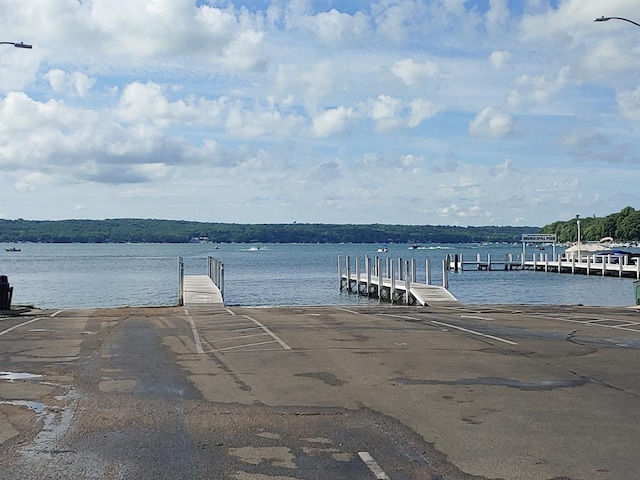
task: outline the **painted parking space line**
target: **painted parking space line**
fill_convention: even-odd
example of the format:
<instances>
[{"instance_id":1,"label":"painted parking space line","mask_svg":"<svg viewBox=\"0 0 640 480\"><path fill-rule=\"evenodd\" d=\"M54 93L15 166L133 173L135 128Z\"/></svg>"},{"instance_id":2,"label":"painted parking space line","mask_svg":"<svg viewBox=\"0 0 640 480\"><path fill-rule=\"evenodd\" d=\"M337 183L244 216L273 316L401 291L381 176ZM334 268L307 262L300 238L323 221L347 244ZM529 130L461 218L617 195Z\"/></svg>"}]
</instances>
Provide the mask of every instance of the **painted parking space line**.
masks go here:
<instances>
[{"instance_id":1,"label":"painted parking space line","mask_svg":"<svg viewBox=\"0 0 640 480\"><path fill-rule=\"evenodd\" d=\"M261 323L253 318L245 315L245 317L251 320L257 324L259 326L267 333L286 350L291 350L291 347L288 345L274 333Z\"/></svg>"},{"instance_id":2,"label":"painted parking space line","mask_svg":"<svg viewBox=\"0 0 640 480\"><path fill-rule=\"evenodd\" d=\"M268 344L279 343L275 340L268 340L270 341L252 343L248 344L244 344L235 346L216 349L207 351L206 353L210 353L223 352L227 351L240 349L245 348L266 345Z\"/></svg>"},{"instance_id":3,"label":"painted parking space line","mask_svg":"<svg viewBox=\"0 0 640 480\"><path fill-rule=\"evenodd\" d=\"M460 315L460 318L474 319L490 321L496 321L494 318L478 316L468 315Z\"/></svg>"},{"instance_id":4,"label":"painted parking space line","mask_svg":"<svg viewBox=\"0 0 640 480\"><path fill-rule=\"evenodd\" d=\"M359 457L360 457L369 469L375 476L376 480L391 480L387 475L382 469L371 455L367 452L363 451L364 452L358 452Z\"/></svg>"},{"instance_id":5,"label":"painted parking space line","mask_svg":"<svg viewBox=\"0 0 640 480\"><path fill-rule=\"evenodd\" d=\"M2 336L22 326L23 326L48 318L52 318L56 316L63 311L61 310L52 314L47 317L38 317L22 323L16 325L0 332L0 336Z\"/></svg>"},{"instance_id":6,"label":"painted parking space line","mask_svg":"<svg viewBox=\"0 0 640 480\"><path fill-rule=\"evenodd\" d=\"M226 338L222 338L216 339L216 342L221 342L235 340L245 338L250 338L254 337L265 336L269 334L265 332L261 333L249 335L244 335Z\"/></svg>"},{"instance_id":7,"label":"painted parking space line","mask_svg":"<svg viewBox=\"0 0 640 480\"><path fill-rule=\"evenodd\" d=\"M512 345L518 345L518 343L505 339L495 336L486 334L454 325L442 322L436 321L429 321L431 323L455 329L469 333L498 341Z\"/></svg>"},{"instance_id":8,"label":"painted parking space line","mask_svg":"<svg viewBox=\"0 0 640 480\"><path fill-rule=\"evenodd\" d=\"M536 315L536 318L542 318L548 320L561 321L570 323L603 328L626 331L637 333L640 333L640 324L638 329L631 328L624 326L616 326L608 325L597 323L590 323L590 321L585 319L579 320L574 319L576 318L564 318L559 316L553 317L546 315ZM527 317L525 316L527 315L521 314L519 315Z\"/></svg>"},{"instance_id":9,"label":"painted parking space line","mask_svg":"<svg viewBox=\"0 0 640 480\"><path fill-rule=\"evenodd\" d=\"M495 336L486 334L476 331L455 325L443 322L432 320L426 320L425 323L430 323L436 325L443 326L475 335L487 338L512 345L519 345L518 343L502 338ZM384 314L387 316L404 319L415 321L422 321L424 320L414 317L398 315L392 315Z\"/></svg>"}]
</instances>

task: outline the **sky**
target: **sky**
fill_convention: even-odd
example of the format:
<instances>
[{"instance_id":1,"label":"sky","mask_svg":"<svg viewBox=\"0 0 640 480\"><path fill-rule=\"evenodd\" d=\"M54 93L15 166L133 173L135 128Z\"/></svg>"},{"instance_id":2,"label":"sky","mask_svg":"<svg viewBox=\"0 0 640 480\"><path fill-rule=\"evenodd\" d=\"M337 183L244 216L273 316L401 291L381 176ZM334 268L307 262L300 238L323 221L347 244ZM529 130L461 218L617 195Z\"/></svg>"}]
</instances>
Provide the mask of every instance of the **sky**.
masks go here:
<instances>
[{"instance_id":1,"label":"sky","mask_svg":"<svg viewBox=\"0 0 640 480\"><path fill-rule=\"evenodd\" d=\"M0 41L32 43L33 50L0 46L0 219L53 219L147 218L240 223L319 223L542 226L557 220L613 214L626 206L640 207L640 27L621 20L594 22L600 16L617 16L640 22L638 0L290 0L223 1L205 0L1 0L0 5Z\"/></svg>"}]
</instances>

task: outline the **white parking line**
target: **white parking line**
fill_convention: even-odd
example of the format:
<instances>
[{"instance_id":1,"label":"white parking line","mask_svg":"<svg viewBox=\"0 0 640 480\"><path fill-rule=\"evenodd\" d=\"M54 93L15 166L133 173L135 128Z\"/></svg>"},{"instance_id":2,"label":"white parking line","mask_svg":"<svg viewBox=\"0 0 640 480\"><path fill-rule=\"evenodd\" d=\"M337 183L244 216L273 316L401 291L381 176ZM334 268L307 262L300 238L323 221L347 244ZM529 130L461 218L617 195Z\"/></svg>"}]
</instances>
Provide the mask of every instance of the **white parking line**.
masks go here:
<instances>
[{"instance_id":1,"label":"white parking line","mask_svg":"<svg viewBox=\"0 0 640 480\"><path fill-rule=\"evenodd\" d=\"M475 319L491 321L495 321L495 319L494 318L478 316L466 315L460 315L461 318Z\"/></svg>"},{"instance_id":2,"label":"white parking line","mask_svg":"<svg viewBox=\"0 0 640 480\"><path fill-rule=\"evenodd\" d=\"M359 457L360 457L369 469L375 476L377 480L390 480L389 478L369 453L364 451L362 452L358 452Z\"/></svg>"},{"instance_id":3,"label":"white parking line","mask_svg":"<svg viewBox=\"0 0 640 480\"><path fill-rule=\"evenodd\" d=\"M286 350L291 350L291 347L289 346L282 340L261 323L251 317L245 315L245 317L251 320L257 324L258 325L273 338Z\"/></svg>"},{"instance_id":4,"label":"white parking line","mask_svg":"<svg viewBox=\"0 0 640 480\"><path fill-rule=\"evenodd\" d=\"M265 332L265 333L254 334L250 335L244 335L227 338L216 339L216 342L221 342L239 339L246 338L256 337L268 335L269 334Z\"/></svg>"},{"instance_id":5,"label":"white parking line","mask_svg":"<svg viewBox=\"0 0 640 480\"><path fill-rule=\"evenodd\" d=\"M237 346L229 347L218 349L208 351L207 353L220 352L250 347L254 346L267 345L265 344L279 343L275 340L271 340L271 341L260 342L256 343L239 345Z\"/></svg>"},{"instance_id":6,"label":"white parking line","mask_svg":"<svg viewBox=\"0 0 640 480\"><path fill-rule=\"evenodd\" d=\"M495 340L506 343L512 345L518 345L518 343L498 337L482 333L454 325L436 321L430 321L431 323L459 330Z\"/></svg>"},{"instance_id":7,"label":"white parking line","mask_svg":"<svg viewBox=\"0 0 640 480\"><path fill-rule=\"evenodd\" d=\"M4 335L20 327L43 319L48 317L39 317L34 319L33 319L14 326L7 329L1 332L0 331L0 336Z\"/></svg>"},{"instance_id":8,"label":"white parking line","mask_svg":"<svg viewBox=\"0 0 640 480\"><path fill-rule=\"evenodd\" d=\"M520 345L517 343L509 340L494 336L475 331L454 325L446 323L433 320L427 320L427 322L437 325L444 326L462 331L487 338L506 343L512 345ZM387 315L387 316L417 321L421 321L421 319L413 317L408 316L394 315Z\"/></svg>"},{"instance_id":9,"label":"white parking line","mask_svg":"<svg viewBox=\"0 0 640 480\"><path fill-rule=\"evenodd\" d=\"M363 315L359 312L343 308L336 308L337 310L342 311L353 314L358 315Z\"/></svg>"},{"instance_id":10,"label":"white parking line","mask_svg":"<svg viewBox=\"0 0 640 480\"><path fill-rule=\"evenodd\" d=\"M52 318L63 312L63 309L52 314L48 317L39 317L22 323L9 328L1 332L0 331L0 336L4 335L22 326L30 324L37 321L42 320L46 318Z\"/></svg>"}]
</instances>

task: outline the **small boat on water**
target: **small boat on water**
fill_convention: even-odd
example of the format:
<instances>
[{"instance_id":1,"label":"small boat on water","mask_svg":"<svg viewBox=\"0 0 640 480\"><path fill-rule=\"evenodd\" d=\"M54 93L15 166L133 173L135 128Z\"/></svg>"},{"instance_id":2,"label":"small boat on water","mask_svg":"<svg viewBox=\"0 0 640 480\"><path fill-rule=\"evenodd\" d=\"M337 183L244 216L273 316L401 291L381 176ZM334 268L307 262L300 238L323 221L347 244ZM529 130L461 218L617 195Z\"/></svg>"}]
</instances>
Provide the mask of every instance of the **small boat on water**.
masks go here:
<instances>
[{"instance_id":1,"label":"small boat on water","mask_svg":"<svg viewBox=\"0 0 640 480\"><path fill-rule=\"evenodd\" d=\"M388 246L388 244L383 244L378 248L377 252L381 252L382 253L387 252L389 251Z\"/></svg>"},{"instance_id":2,"label":"small boat on water","mask_svg":"<svg viewBox=\"0 0 640 480\"><path fill-rule=\"evenodd\" d=\"M14 247L10 247L12 248L6 248L5 251L10 252L19 252L22 250Z\"/></svg>"}]
</instances>

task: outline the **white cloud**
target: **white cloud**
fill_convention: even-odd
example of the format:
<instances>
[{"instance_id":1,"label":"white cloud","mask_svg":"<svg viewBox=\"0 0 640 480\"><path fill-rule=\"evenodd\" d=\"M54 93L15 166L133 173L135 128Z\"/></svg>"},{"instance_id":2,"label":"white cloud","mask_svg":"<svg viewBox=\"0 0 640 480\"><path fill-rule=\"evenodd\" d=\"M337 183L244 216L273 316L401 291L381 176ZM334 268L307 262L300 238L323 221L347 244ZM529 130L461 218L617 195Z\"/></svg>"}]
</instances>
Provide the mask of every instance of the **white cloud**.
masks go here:
<instances>
[{"instance_id":1,"label":"white cloud","mask_svg":"<svg viewBox=\"0 0 640 480\"><path fill-rule=\"evenodd\" d=\"M509 99L509 105L512 107L517 107L524 101L528 101L532 103L541 104L547 103L553 95L557 93L566 86L568 77L571 69L565 65L558 73L555 79L549 81L546 75L539 75L535 76L523 75L517 78L516 82L525 89L524 92L520 91L511 92Z\"/></svg>"},{"instance_id":2,"label":"white cloud","mask_svg":"<svg viewBox=\"0 0 640 480\"><path fill-rule=\"evenodd\" d=\"M312 135L319 138L326 137L333 135L342 131L348 126L350 120L353 116L353 109L340 106L340 107L324 111L313 119L311 130Z\"/></svg>"},{"instance_id":3,"label":"white cloud","mask_svg":"<svg viewBox=\"0 0 640 480\"><path fill-rule=\"evenodd\" d=\"M411 59L406 59L395 62L391 67L391 72L409 86L419 83L424 79L436 77L439 72L439 68L437 64L429 61L422 63L418 63Z\"/></svg>"},{"instance_id":4,"label":"white cloud","mask_svg":"<svg viewBox=\"0 0 640 480\"><path fill-rule=\"evenodd\" d=\"M616 99L619 108L622 115L626 118L636 121L640 121L640 85L633 90L628 90L622 91L617 94Z\"/></svg>"},{"instance_id":5,"label":"white cloud","mask_svg":"<svg viewBox=\"0 0 640 480\"><path fill-rule=\"evenodd\" d=\"M487 107L480 111L472 121L469 126L469 134L476 136L499 138L503 138L513 133L514 123L512 117L507 113L503 112L491 107Z\"/></svg>"},{"instance_id":6,"label":"white cloud","mask_svg":"<svg viewBox=\"0 0 640 480\"><path fill-rule=\"evenodd\" d=\"M501 70L508 63L511 58L511 54L507 51L492 51L490 57L490 62L492 66L495 70Z\"/></svg>"},{"instance_id":7,"label":"white cloud","mask_svg":"<svg viewBox=\"0 0 640 480\"><path fill-rule=\"evenodd\" d=\"M522 5L503 0L471 2L465 0L352 2L295 0L288 2L194 2L190 0L109 0L63 1L32 0L28 2L0 2L0 28L6 38L35 44L31 51L4 46L0 55L0 189L14 192L1 208L7 217L69 216L70 206L83 204L93 216L191 216L202 220L269 221L294 217L310 221L423 223L443 221L437 211L448 212L452 221L469 224L497 221L542 224L566 211L587 208L604 215L640 201L637 143L640 114L638 28L622 22L593 23L602 13L633 17L637 14L637 0L616 0L616 12L603 12L600 0L530 0ZM550 186L542 193L526 183L533 174L570 178L577 165L588 172L577 185ZM393 197L371 217L370 205L387 185L393 185ZM206 208L215 201L219 208Z\"/></svg>"},{"instance_id":8,"label":"white cloud","mask_svg":"<svg viewBox=\"0 0 640 480\"><path fill-rule=\"evenodd\" d=\"M60 69L52 69L44 75L44 79L48 80L54 92L59 93L64 93L68 91L72 91L81 98L84 98L86 94L95 83L95 79L91 78L84 73L78 72L68 73Z\"/></svg>"}]
</instances>

